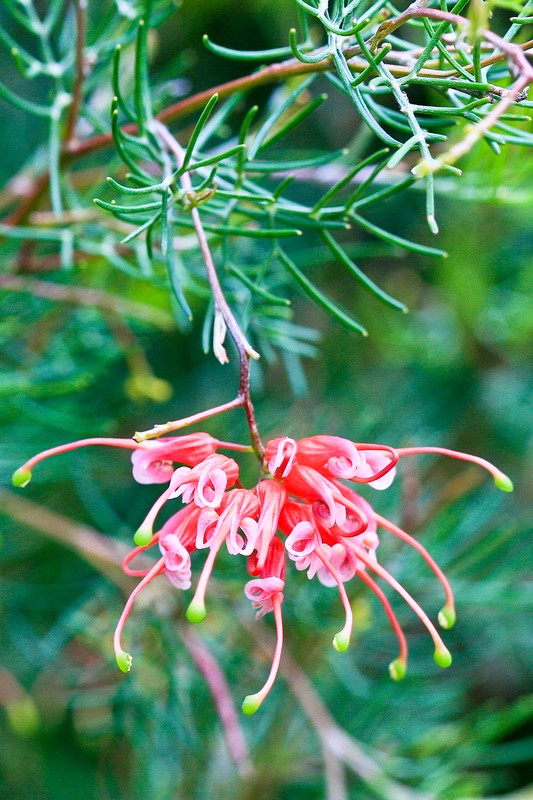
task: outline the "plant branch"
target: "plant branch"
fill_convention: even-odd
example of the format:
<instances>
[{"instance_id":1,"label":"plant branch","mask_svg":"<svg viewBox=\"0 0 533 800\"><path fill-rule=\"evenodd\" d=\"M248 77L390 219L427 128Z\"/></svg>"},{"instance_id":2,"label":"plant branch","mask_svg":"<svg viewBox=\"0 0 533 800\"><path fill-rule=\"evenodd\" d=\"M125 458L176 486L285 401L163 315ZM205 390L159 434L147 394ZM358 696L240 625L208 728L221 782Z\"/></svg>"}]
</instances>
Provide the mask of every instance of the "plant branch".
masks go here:
<instances>
[{"instance_id":1,"label":"plant branch","mask_svg":"<svg viewBox=\"0 0 533 800\"><path fill-rule=\"evenodd\" d=\"M250 359L259 359L259 355L252 347L241 328L227 302L221 286L198 208L193 206L190 212L205 267L213 298L215 313L213 351L221 363L225 363L228 359L223 345L226 327L238 351L240 366L240 374L238 398L245 411L253 447L259 459L263 456L264 450L255 419L255 414L250 392ZM153 132L173 155L179 170L182 168L185 151L166 127L156 119L152 124ZM192 183L188 172L183 170L179 178L183 191L193 202L194 194Z\"/></svg>"},{"instance_id":2,"label":"plant branch","mask_svg":"<svg viewBox=\"0 0 533 800\"><path fill-rule=\"evenodd\" d=\"M222 100L237 93L272 84L285 79L334 69L331 55L319 63L313 64L305 64L295 59L291 59L270 65L248 75L228 81L206 90L198 92L167 107L156 116L159 121L167 123L184 117L204 107L207 101L216 93ZM48 187L50 173L46 172L34 178L19 204L4 220L4 224L14 226L24 221ZM73 138L64 144L61 155L61 166L87 154L112 146L114 137L109 133L99 134L80 141ZM343 53L352 72L360 73L368 68L368 61L357 57L361 50L358 44L345 49ZM423 69L418 72L418 77L439 78L452 78L457 75L456 70ZM376 33L370 42L375 46L389 33L393 30L390 26L394 21L387 21ZM390 66L391 74L400 79L411 74L411 68L400 64ZM495 54L479 62L482 67L491 65L502 60L506 56ZM130 134L138 133L138 129L136 123L122 125L122 132ZM533 48L533 40L513 46L524 51ZM473 69L473 65L465 65L466 70ZM403 17L396 27L405 21Z\"/></svg>"}]
</instances>

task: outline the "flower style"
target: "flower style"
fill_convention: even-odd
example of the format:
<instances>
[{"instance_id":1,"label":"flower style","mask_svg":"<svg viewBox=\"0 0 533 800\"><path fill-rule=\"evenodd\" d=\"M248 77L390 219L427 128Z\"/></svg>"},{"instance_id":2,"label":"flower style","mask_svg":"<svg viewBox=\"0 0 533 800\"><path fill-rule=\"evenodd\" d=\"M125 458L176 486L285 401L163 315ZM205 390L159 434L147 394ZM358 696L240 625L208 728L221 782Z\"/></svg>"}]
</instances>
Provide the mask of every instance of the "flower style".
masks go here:
<instances>
[{"instance_id":1,"label":"flower style","mask_svg":"<svg viewBox=\"0 0 533 800\"><path fill-rule=\"evenodd\" d=\"M230 556L244 556L250 577L243 590L259 618L273 613L277 639L270 672L261 690L244 698L243 713L254 714L269 693L279 669L283 645L282 607L285 595L287 562L327 587L336 587L344 612L344 626L333 638L333 646L342 653L349 647L353 618L346 585L357 576L379 599L398 641L399 653L388 667L393 680L405 677L409 647L391 604L375 578L387 584L401 596L426 627L434 645L434 659L441 668L451 665L451 656L432 621L408 591L378 562L379 529L414 547L441 584L445 602L438 615L439 625L446 630L455 624L454 596L447 577L421 543L401 528L375 511L373 505L354 490L354 485L367 484L382 491L392 484L401 459L418 454L438 454L473 463L489 471L500 490L513 491L510 479L488 461L479 457L438 447L394 448L384 445L354 442L337 436L319 435L296 440L288 436L272 439L265 447L264 468L266 475L253 489L243 488L239 480L239 466L234 459L216 452L220 449L250 452L247 446L219 441L204 432L140 442L124 439L86 439L47 450L33 457L14 473L13 484L24 487L31 478L33 468L43 459L85 446L102 445L132 450L133 478L139 483L167 484L134 535L135 546L122 562L125 574L141 579L126 602L115 632L114 644L117 663L124 673L130 670L133 658L121 646L123 630L137 596L153 580L163 573L174 587L186 591L192 587L194 560L207 550L186 614L188 621L199 624L206 616L206 592L217 557L224 543ZM133 559L157 545L160 556L149 570L131 568ZM161 510L178 499L182 504L154 534L154 528Z\"/></svg>"}]
</instances>

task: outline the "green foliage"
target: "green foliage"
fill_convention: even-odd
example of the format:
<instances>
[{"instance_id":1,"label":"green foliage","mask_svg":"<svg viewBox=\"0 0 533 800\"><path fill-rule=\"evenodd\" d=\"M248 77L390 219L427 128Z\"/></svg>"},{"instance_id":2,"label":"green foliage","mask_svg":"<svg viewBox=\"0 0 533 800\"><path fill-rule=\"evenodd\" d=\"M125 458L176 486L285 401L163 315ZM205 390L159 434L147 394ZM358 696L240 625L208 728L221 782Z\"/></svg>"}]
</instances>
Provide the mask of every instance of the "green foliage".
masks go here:
<instances>
[{"instance_id":1,"label":"green foliage","mask_svg":"<svg viewBox=\"0 0 533 800\"><path fill-rule=\"evenodd\" d=\"M431 797L440 800L527 795L533 708L527 680L531 662L528 514L530 411L531 269L531 101L521 96L485 130L485 121L517 78L514 60L484 37L484 5L460 2L450 9L471 19L471 31L456 21L412 16L389 2L231 2L174 4L97 0L44 4L6 0L0 12L3 174L10 179L1 194L0 352L3 449L0 464L3 483L31 454L64 440L92 435L121 435L222 402L237 379L234 352L225 368L204 359L211 346L216 309L192 223L192 210L199 211L225 296L262 358L251 374L264 435L328 433L407 446L422 440L469 448L495 459L517 484L512 499L479 485L468 469L458 477L429 459L401 474L403 485L380 499L380 511L407 522L448 573L459 598L457 626L445 636L455 663L441 675L408 609L397 608L413 649L408 675L398 684L387 675L394 639L378 604L357 581L350 585L357 639L345 654L330 647L341 614L336 594L301 574L293 575L286 601L287 651L335 718L329 741L346 752L347 798ZM161 581L134 612L135 664L128 676L116 670L110 639L130 583L116 565L153 495L153 487L133 486L127 456L78 451L41 466L29 499L10 487L0 493L2 631L0 796L6 800L136 798L335 798L335 764L325 763L319 727L283 676L260 712L242 722L256 772L240 776L231 759L211 697L194 659L185 609L189 600ZM256 687L267 665L259 637L272 629L268 619L252 628L253 613L242 595L243 567L223 558L200 636L221 665L236 703ZM383 534L381 548L391 570L435 616L442 601L418 555ZM503 40L523 44L531 38L531 3L496 3L491 24ZM244 421L230 416L208 422L212 435L245 441ZM482 142L461 156L462 178L446 156L467 137L471 125ZM181 164L157 133L156 118L172 129L184 152ZM424 220L435 230L436 199L443 236L435 245ZM242 473L256 479L253 456L243 455ZM211 24L203 44L186 36ZM308 301L340 324L329 328ZM240 30L256 32L244 51ZM91 542L110 557L95 557ZM296 399L287 402L287 380Z\"/></svg>"}]
</instances>

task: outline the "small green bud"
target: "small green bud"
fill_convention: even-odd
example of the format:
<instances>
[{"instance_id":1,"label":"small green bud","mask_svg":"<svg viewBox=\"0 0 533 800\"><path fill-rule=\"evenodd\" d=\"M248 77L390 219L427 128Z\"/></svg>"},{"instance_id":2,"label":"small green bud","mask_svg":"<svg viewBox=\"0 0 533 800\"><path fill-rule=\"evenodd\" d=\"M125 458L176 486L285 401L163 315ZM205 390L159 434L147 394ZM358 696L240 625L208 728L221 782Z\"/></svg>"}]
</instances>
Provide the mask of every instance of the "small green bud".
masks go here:
<instances>
[{"instance_id":1,"label":"small green bud","mask_svg":"<svg viewBox=\"0 0 533 800\"><path fill-rule=\"evenodd\" d=\"M452 663L452 657L449 651L444 647L435 650L434 657L436 664L442 668L448 668Z\"/></svg>"},{"instance_id":2,"label":"small green bud","mask_svg":"<svg viewBox=\"0 0 533 800\"><path fill-rule=\"evenodd\" d=\"M119 651L116 655L116 660L118 666L122 672L127 673L131 670L132 662L132 656L128 653L124 651Z\"/></svg>"},{"instance_id":3,"label":"small green bud","mask_svg":"<svg viewBox=\"0 0 533 800\"><path fill-rule=\"evenodd\" d=\"M439 612L437 619L439 620L439 625L447 630L454 627L456 618L455 609L450 606L443 606Z\"/></svg>"},{"instance_id":4,"label":"small green bud","mask_svg":"<svg viewBox=\"0 0 533 800\"><path fill-rule=\"evenodd\" d=\"M32 471L28 470L23 467L19 467L13 474L12 479L13 486L22 488L28 485L32 477Z\"/></svg>"},{"instance_id":5,"label":"small green bud","mask_svg":"<svg viewBox=\"0 0 533 800\"><path fill-rule=\"evenodd\" d=\"M451 629L455 625L456 619L456 615L454 607L445 606L438 612L438 621L440 626L445 629Z\"/></svg>"},{"instance_id":6,"label":"small green bud","mask_svg":"<svg viewBox=\"0 0 533 800\"><path fill-rule=\"evenodd\" d=\"M134 535L133 539L135 544L140 547L148 545L152 539L153 535L152 529L147 529L139 528Z\"/></svg>"},{"instance_id":7,"label":"small green bud","mask_svg":"<svg viewBox=\"0 0 533 800\"><path fill-rule=\"evenodd\" d=\"M398 658L389 664L389 673L391 678L396 681L404 680L407 672L407 663L403 658Z\"/></svg>"},{"instance_id":8,"label":"small green bud","mask_svg":"<svg viewBox=\"0 0 533 800\"><path fill-rule=\"evenodd\" d=\"M256 713L260 706L262 702L262 698L257 694L255 694L246 696L242 704L242 710L245 715L250 716Z\"/></svg>"},{"instance_id":9,"label":"small green bud","mask_svg":"<svg viewBox=\"0 0 533 800\"><path fill-rule=\"evenodd\" d=\"M194 624L201 623L205 619L206 615L206 609L204 603L196 604L193 600L187 609L186 613L186 617L188 621Z\"/></svg>"},{"instance_id":10,"label":"small green bud","mask_svg":"<svg viewBox=\"0 0 533 800\"><path fill-rule=\"evenodd\" d=\"M345 652L348 648L350 643L350 638L349 634L344 631L341 631L335 635L333 639L333 645L336 650L341 653Z\"/></svg>"},{"instance_id":11,"label":"small green bud","mask_svg":"<svg viewBox=\"0 0 533 800\"><path fill-rule=\"evenodd\" d=\"M514 488L513 483L510 478L503 473L499 473L498 475L494 477L494 482L497 487L501 490L505 492L513 492Z\"/></svg>"}]
</instances>

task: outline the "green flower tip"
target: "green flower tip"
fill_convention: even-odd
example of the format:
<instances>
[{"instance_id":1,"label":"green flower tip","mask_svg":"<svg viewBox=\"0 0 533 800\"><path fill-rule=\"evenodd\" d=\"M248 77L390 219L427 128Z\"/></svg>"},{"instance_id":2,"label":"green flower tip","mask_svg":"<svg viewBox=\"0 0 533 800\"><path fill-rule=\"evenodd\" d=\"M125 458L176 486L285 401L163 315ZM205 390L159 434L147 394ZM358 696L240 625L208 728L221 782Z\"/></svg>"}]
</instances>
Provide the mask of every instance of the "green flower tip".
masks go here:
<instances>
[{"instance_id":1,"label":"green flower tip","mask_svg":"<svg viewBox=\"0 0 533 800\"><path fill-rule=\"evenodd\" d=\"M245 715L250 716L256 713L260 706L262 702L262 698L257 694L255 694L246 696L242 704L242 710Z\"/></svg>"},{"instance_id":2,"label":"green flower tip","mask_svg":"<svg viewBox=\"0 0 533 800\"><path fill-rule=\"evenodd\" d=\"M122 672L127 673L131 670L132 662L132 656L128 653L124 651L121 651L116 654L116 658L117 664L119 668Z\"/></svg>"},{"instance_id":3,"label":"green flower tip","mask_svg":"<svg viewBox=\"0 0 533 800\"><path fill-rule=\"evenodd\" d=\"M136 546L142 547L148 545L153 537L153 533L151 529L147 529L139 528L134 535L133 540Z\"/></svg>"},{"instance_id":4,"label":"green flower tip","mask_svg":"<svg viewBox=\"0 0 533 800\"><path fill-rule=\"evenodd\" d=\"M189 622L195 624L201 623L205 619L206 615L206 609L204 604L196 604L192 601L186 612L186 617Z\"/></svg>"},{"instance_id":5,"label":"green flower tip","mask_svg":"<svg viewBox=\"0 0 533 800\"><path fill-rule=\"evenodd\" d=\"M455 625L456 619L456 613L454 607L445 606L438 612L438 621L440 626L444 629L451 629Z\"/></svg>"},{"instance_id":6,"label":"green flower tip","mask_svg":"<svg viewBox=\"0 0 533 800\"><path fill-rule=\"evenodd\" d=\"M505 492L513 492L514 488L513 483L510 478L503 473L498 473L494 478L494 482L497 487L501 490Z\"/></svg>"},{"instance_id":7,"label":"green flower tip","mask_svg":"<svg viewBox=\"0 0 533 800\"><path fill-rule=\"evenodd\" d=\"M389 664L389 669L390 677L395 681L399 681L404 679L406 675L407 671L407 662L401 658L397 658Z\"/></svg>"},{"instance_id":8,"label":"green flower tip","mask_svg":"<svg viewBox=\"0 0 533 800\"><path fill-rule=\"evenodd\" d=\"M452 663L452 657L449 651L444 647L435 650L434 659L437 665L442 668L448 668Z\"/></svg>"},{"instance_id":9,"label":"green flower tip","mask_svg":"<svg viewBox=\"0 0 533 800\"><path fill-rule=\"evenodd\" d=\"M28 485L32 477L32 472L24 467L20 467L13 473L12 480L13 486L22 488Z\"/></svg>"},{"instance_id":10,"label":"green flower tip","mask_svg":"<svg viewBox=\"0 0 533 800\"><path fill-rule=\"evenodd\" d=\"M341 653L345 652L348 648L350 643L350 638L349 634L343 631L341 631L335 635L333 639L333 645L336 650Z\"/></svg>"}]
</instances>

